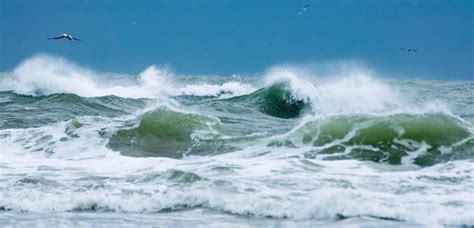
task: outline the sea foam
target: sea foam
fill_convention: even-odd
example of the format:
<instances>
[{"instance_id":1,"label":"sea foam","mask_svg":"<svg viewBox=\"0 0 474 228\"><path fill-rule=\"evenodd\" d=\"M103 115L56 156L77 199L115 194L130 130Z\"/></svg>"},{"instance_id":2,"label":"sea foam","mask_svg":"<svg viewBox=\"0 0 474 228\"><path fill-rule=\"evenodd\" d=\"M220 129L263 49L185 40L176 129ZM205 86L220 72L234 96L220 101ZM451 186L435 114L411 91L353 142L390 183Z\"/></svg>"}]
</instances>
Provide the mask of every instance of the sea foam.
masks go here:
<instances>
[{"instance_id":1,"label":"sea foam","mask_svg":"<svg viewBox=\"0 0 474 228\"><path fill-rule=\"evenodd\" d=\"M107 73L100 73L75 64L63 58L44 54L39 54L28 59L23 62L13 70L12 74L10 74L0 82L0 90L7 91L12 90L18 94L33 95L48 95L58 93L69 93L78 95L84 97L94 97L112 95L128 98L162 98L168 96L178 96L182 95L199 96L219 96L223 95L226 97L248 93L255 89L250 85L230 80L220 84L212 84L204 83L183 85L177 82L177 76L168 69L154 66L150 66L136 76L130 75L119 75Z\"/></svg>"}]
</instances>

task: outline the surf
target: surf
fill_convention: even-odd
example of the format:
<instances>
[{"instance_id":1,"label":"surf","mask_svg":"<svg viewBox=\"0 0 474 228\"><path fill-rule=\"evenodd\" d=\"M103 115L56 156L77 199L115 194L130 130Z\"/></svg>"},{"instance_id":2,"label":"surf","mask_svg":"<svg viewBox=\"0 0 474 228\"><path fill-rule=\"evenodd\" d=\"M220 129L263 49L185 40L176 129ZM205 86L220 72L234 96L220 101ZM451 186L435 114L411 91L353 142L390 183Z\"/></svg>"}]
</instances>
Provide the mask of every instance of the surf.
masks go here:
<instances>
[{"instance_id":1,"label":"surf","mask_svg":"<svg viewBox=\"0 0 474 228\"><path fill-rule=\"evenodd\" d=\"M128 216L134 213L161 215L165 212L182 213L186 211L211 211L220 215L283 219L294 221L325 221L366 217L408 223L431 225L472 224L472 201L468 190L472 184L474 135L470 96L474 83L449 81L450 82L385 79L375 70L347 63L334 63L322 70L320 65L274 66L257 76L182 75L167 68L151 66L133 75L99 72L56 56L38 55L27 59L10 72L0 74L0 169L6 172L0 190L0 212L25 214L72 213L103 213ZM442 198L438 197L440 192L448 193Z\"/></svg>"},{"instance_id":2,"label":"surf","mask_svg":"<svg viewBox=\"0 0 474 228\"><path fill-rule=\"evenodd\" d=\"M134 98L165 99L170 96L180 96L184 95L195 96L207 96L218 97L223 95L227 97L235 95L240 95L250 92L255 89L251 85L241 83L236 80L229 80L225 79L221 84L211 84L204 82L193 84L184 84L180 82L180 78L187 79L182 76L176 75L166 67L160 68L153 66L148 67L137 75L129 75L123 74L98 72L76 64L66 59L55 56L43 54L39 54L25 60L20 64L10 73L4 74L0 81L0 91L12 91L18 94L26 95L41 96L62 93L74 94L83 97L98 97L111 95L126 98Z\"/></svg>"}]
</instances>

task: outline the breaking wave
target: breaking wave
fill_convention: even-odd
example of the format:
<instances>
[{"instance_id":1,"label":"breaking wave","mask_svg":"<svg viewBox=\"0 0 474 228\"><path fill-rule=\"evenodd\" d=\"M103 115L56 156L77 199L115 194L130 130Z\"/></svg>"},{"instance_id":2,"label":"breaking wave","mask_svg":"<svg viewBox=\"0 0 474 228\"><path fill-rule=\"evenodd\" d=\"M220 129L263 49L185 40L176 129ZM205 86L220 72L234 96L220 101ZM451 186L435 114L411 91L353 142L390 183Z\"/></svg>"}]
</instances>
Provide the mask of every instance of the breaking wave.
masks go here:
<instances>
[{"instance_id":1,"label":"breaking wave","mask_svg":"<svg viewBox=\"0 0 474 228\"><path fill-rule=\"evenodd\" d=\"M200 77L176 75L168 70L151 66L138 75L101 74L57 57L37 55L21 63L13 72L0 75L0 174L0 211L29 212L68 212L89 211L138 213L179 212L187 208L205 208L215 212L249 216L298 220L334 220L352 217L367 217L427 225L474 225L472 192L473 180L474 132L472 124L472 83L456 82L415 82L379 80L371 71L347 68L337 74L323 76L289 67L272 67L261 77ZM455 88L456 96L441 97ZM407 94L406 90L414 92L416 100Z\"/></svg>"},{"instance_id":2,"label":"breaking wave","mask_svg":"<svg viewBox=\"0 0 474 228\"><path fill-rule=\"evenodd\" d=\"M164 157L181 158L186 155L192 155L196 154L201 155L225 153L225 147L219 139L222 134L221 132L222 128L216 119L206 117L195 114L185 113L173 111L166 108L160 108L160 109L147 113L140 117L138 126L127 129L118 130L112 137L108 145L112 149L121 151L123 154L131 156L157 156Z\"/></svg>"},{"instance_id":3,"label":"breaking wave","mask_svg":"<svg viewBox=\"0 0 474 228\"><path fill-rule=\"evenodd\" d=\"M187 85L180 85L176 75L166 69L161 69L154 66L149 67L137 76L111 74L109 73L99 73L72 63L65 59L48 55L38 55L26 60L13 70L11 74L4 76L3 81L0 77L0 90L5 91L13 91L16 93L26 95L49 95L59 93L65 93L74 94L83 97L95 97L112 95L127 98L163 98L167 96L178 96L182 95L201 96L219 96L224 95L228 97L234 95L239 95L248 93L254 90L252 86L248 84L242 84L232 80L223 82L220 84L213 84L203 83Z\"/></svg>"},{"instance_id":4,"label":"breaking wave","mask_svg":"<svg viewBox=\"0 0 474 228\"><path fill-rule=\"evenodd\" d=\"M283 141L275 140L268 146L281 146L300 147L308 145L313 148L303 154L309 158L318 158L327 160L350 159L366 160L397 165L404 164L416 164L422 166L428 166L443 162L460 159L466 159L473 156L474 137L470 130L464 126L464 123L453 117L440 113L418 115L414 114L399 114L381 117L367 116L341 116L309 121L289 135Z\"/></svg>"}]
</instances>

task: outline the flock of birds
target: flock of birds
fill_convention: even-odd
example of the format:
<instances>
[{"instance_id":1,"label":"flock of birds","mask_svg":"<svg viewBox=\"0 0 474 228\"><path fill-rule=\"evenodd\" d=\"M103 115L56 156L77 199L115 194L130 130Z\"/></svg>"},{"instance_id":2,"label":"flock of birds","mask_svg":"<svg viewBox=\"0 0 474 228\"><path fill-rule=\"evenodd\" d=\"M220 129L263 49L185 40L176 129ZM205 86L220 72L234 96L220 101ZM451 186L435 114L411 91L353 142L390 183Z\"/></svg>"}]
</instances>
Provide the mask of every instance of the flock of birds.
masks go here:
<instances>
[{"instance_id":1,"label":"flock of birds","mask_svg":"<svg viewBox=\"0 0 474 228\"><path fill-rule=\"evenodd\" d=\"M66 33L63 34L55 37L49 37L46 39L51 40L55 40L66 39L70 41L79 41L81 40L77 38L68 34L64 34ZM305 5L301 5L298 7L299 11L298 14L301 14L306 12L309 11L309 10L312 5L310 4L303 4ZM424 5L417 3L419 2L406 1L406 4L412 6L416 6L421 7ZM408 52L415 52L419 51L417 49L409 48L400 48L400 50ZM313 35L312 39L314 40L315 38ZM265 42L265 45L269 43ZM134 21L133 24L136 24Z\"/></svg>"}]
</instances>

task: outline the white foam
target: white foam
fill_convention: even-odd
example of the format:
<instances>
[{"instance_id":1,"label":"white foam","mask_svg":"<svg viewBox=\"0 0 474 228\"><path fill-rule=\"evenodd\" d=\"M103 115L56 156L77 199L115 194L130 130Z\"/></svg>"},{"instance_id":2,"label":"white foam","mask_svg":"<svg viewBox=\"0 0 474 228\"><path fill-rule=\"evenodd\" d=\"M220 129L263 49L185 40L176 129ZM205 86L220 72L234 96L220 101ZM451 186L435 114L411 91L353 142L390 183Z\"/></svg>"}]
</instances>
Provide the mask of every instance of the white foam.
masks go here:
<instances>
[{"instance_id":1,"label":"white foam","mask_svg":"<svg viewBox=\"0 0 474 228\"><path fill-rule=\"evenodd\" d=\"M269 86L275 83L282 82L288 82L291 90L291 94L293 95L295 99L300 100L309 100L313 103L316 102L316 98L319 96L318 91L312 81L303 77L305 76L300 76L297 72L287 68L276 67L269 69L264 77L264 82L265 86Z\"/></svg>"},{"instance_id":2,"label":"white foam","mask_svg":"<svg viewBox=\"0 0 474 228\"><path fill-rule=\"evenodd\" d=\"M220 98L227 98L231 96L237 96L247 94L256 90L249 84L245 84L235 81L229 81L231 82L226 82L221 85L203 83L201 84L186 85L185 87L178 89L177 94L180 95L205 96L220 96Z\"/></svg>"},{"instance_id":3,"label":"white foam","mask_svg":"<svg viewBox=\"0 0 474 228\"><path fill-rule=\"evenodd\" d=\"M323 116L364 114L371 115L390 115L396 113L414 113L418 114L434 112L438 112L449 113L446 105L439 101L434 101L421 104L417 104L409 97L405 96L399 92L397 88L377 78L377 74L373 71L354 63L348 64L343 62L330 64L329 70L319 71L314 66L307 68L303 66L280 66L271 68L267 71L264 81L267 86L279 81L289 81L291 92L296 99L310 100L314 115Z\"/></svg>"},{"instance_id":4,"label":"white foam","mask_svg":"<svg viewBox=\"0 0 474 228\"><path fill-rule=\"evenodd\" d=\"M72 132L80 137L69 137L67 141L61 141L61 137L68 137L66 130L72 121L67 121L44 127L28 129L0 130L2 148L0 174L5 180L0 183L0 207L17 211L45 213L95 209L131 213L152 213L164 210L198 206L240 215L262 216L298 220L327 220L339 216L368 216L397 219L408 222L430 226L444 224L450 225L474 223L473 181L468 174L474 172L474 163L467 161L450 162L422 169L415 167L388 167L354 160L334 161L308 160L309 164L302 163L300 159L289 156L301 149L272 148L272 153L262 156L249 156L270 149L263 144L247 147L242 151L211 157L197 157L181 160L162 158L137 158L122 156L106 147L107 140L98 136L100 131L110 132L125 121L124 117L111 119L84 117L78 119L83 125ZM202 179L194 183L180 184L162 175L172 169L198 174ZM44 179L45 183L20 183L22 178ZM233 167L231 172L215 171L213 167ZM49 154L45 152L49 147L55 153ZM36 148L45 148L35 153Z\"/></svg>"},{"instance_id":5,"label":"white foam","mask_svg":"<svg viewBox=\"0 0 474 228\"><path fill-rule=\"evenodd\" d=\"M18 94L35 95L48 95L58 93L69 93L78 95L84 97L92 97L112 95L128 98L163 98L171 96L187 95L200 96L230 96L246 94L255 90L250 84L243 84L237 81L228 81L221 84L209 84L205 83L182 85L175 83L176 76L166 68L162 69L155 66L151 66L147 68L137 76L118 76L113 74L103 73L99 73L73 63L63 58L41 54L28 59L22 63L10 74L0 82L0 90L12 90Z\"/></svg>"},{"instance_id":6,"label":"white foam","mask_svg":"<svg viewBox=\"0 0 474 228\"><path fill-rule=\"evenodd\" d=\"M61 212L94 208L123 212L155 212L167 209L198 206L241 215L265 216L297 220L318 219L332 219L339 215L348 216L370 216L396 219L428 226L437 225L474 224L474 183L471 175L474 171L474 163L468 160L449 162L425 168L387 165L353 160L335 161L310 160L297 157L311 148L272 148L266 146L269 139L264 139L233 153L207 157L191 157L181 160L152 157L142 158L126 157L107 148L108 137L125 122L136 119L136 115L117 118L89 117L77 117L84 126L68 130L71 120L37 128L0 130L0 178L0 207L25 212ZM50 56L38 56L25 62L15 70L10 86L19 93L32 94L37 93L48 94L60 92L75 93L82 96L114 95L140 97L157 97L175 94L196 94L205 95L199 88L207 89L208 95L230 90L243 93L250 89L237 84L222 84L222 88L207 84L174 88L173 75L168 71L153 66L143 72L132 82L109 82L97 79L102 75ZM291 70L269 71L267 78L270 84L279 80L288 80L295 96L310 99L316 111L326 115L350 113L380 114L401 111L405 102L392 87L365 74L321 79L301 76ZM161 175L172 169L193 172L203 178L195 183L180 183ZM49 180L51 184L20 183L24 177ZM219 171L213 167L230 167L228 171ZM427 110L439 111L438 106L434 105ZM65 131L70 131L80 137L71 137ZM300 121L306 122L313 119L307 116ZM45 64L43 71L38 65ZM69 77L76 83L70 84ZM337 87L338 82L343 89Z\"/></svg>"},{"instance_id":7,"label":"white foam","mask_svg":"<svg viewBox=\"0 0 474 228\"><path fill-rule=\"evenodd\" d=\"M471 212L474 208L471 188L473 183L468 174L474 170L473 163L460 161L439 165L424 169L389 171L370 166L358 161L311 161L320 171L308 170L297 159L245 158L208 157L184 161L155 158L133 158L108 155L102 158L88 159L78 161L51 159L42 159L28 156L17 160L17 169L12 170L11 174L28 173L29 177L41 177L61 184L44 185L36 184L17 185L15 177L2 183L3 189L0 193L0 206L16 211L37 212L61 212L94 208L119 212L150 213L168 209L178 209L183 206L190 207L199 206L240 215L249 215L298 220L314 219L319 220L333 219L339 215L346 216L368 216L396 219L407 222L428 225L441 225L474 224L474 217ZM180 184L166 179L166 175L161 175L171 169L178 169L200 175L203 179L193 184ZM237 167L233 175L212 171L215 166ZM430 180L437 177L440 181L453 177L466 179L457 183L439 183ZM29 167L33 164L54 167L59 171L40 171ZM93 177L108 177L103 181L97 180ZM143 182L148 177L156 177L156 179Z\"/></svg>"}]
</instances>

